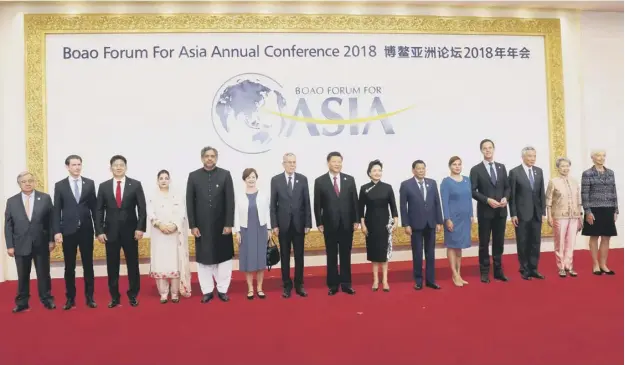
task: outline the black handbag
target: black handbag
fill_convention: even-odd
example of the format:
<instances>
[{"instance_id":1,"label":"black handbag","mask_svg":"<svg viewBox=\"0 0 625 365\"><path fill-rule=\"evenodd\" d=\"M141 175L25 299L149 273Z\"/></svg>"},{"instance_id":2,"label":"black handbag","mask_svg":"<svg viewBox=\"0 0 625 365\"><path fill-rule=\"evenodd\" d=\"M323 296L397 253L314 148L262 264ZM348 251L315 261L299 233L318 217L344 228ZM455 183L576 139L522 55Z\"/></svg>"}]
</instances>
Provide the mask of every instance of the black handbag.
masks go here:
<instances>
[{"instance_id":1,"label":"black handbag","mask_svg":"<svg viewBox=\"0 0 625 365\"><path fill-rule=\"evenodd\" d=\"M277 246L271 237L268 241L267 248L267 255L266 253L267 260L266 264L268 268L269 272L270 271L272 267L280 262L280 254L278 246Z\"/></svg>"}]
</instances>

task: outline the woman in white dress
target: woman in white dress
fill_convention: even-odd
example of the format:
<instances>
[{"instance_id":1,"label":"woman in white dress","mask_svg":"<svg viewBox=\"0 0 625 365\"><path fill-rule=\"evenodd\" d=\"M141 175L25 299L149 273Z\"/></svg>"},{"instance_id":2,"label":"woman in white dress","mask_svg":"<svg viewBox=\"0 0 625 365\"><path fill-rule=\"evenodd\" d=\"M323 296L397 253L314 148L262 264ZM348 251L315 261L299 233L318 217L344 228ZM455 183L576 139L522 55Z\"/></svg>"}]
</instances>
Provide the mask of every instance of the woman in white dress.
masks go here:
<instances>
[{"instance_id":1,"label":"woman in white dress","mask_svg":"<svg viewBox=\"0 0 625 365\"><path fill-rule=\"evenodd\" d=\"M169 293L173 303L179 303L179 294L185 297L191 297L191 290L190 281L191 277L189 260L188 239L189 231L185 205L185 194L172 192L170 188L170 173L166 170L161 170L157 176L158 190L149 199L147 203L149 223L152 227L150 236L151 242L151 259L150 276L155 278L160 297L161 303L167 303Z\"/></svg>"}]
</instances>

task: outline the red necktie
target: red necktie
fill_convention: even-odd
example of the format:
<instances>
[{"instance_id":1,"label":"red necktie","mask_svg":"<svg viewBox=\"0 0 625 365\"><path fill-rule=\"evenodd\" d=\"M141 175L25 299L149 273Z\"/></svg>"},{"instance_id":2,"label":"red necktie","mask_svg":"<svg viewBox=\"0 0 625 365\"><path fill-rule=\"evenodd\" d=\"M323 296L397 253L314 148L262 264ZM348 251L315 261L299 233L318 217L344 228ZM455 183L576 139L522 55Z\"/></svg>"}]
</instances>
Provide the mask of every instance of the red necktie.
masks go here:
<instances>
[{"instance_id":1,"label":"red necktie","mask_svg":"<svg viewBox=\"0 0 625 365\"><path fill-rule=\"evenodd\" d=\"M334 182L334 190L337 196L339 196L339 188L337 182L337 178L336 176L333 178Z\"/></svg>"},{"instance_id":2,"label":"red necktie","mask_svg":"<svg viewBox=\"0 0 625 365\"><path fill-rule=\"evenodd\" d=\"M121 192L121 181L117 181L116 193L115 196L118 209L119 208L121 208L122 199Z\"/></svg>"}]
</instances>

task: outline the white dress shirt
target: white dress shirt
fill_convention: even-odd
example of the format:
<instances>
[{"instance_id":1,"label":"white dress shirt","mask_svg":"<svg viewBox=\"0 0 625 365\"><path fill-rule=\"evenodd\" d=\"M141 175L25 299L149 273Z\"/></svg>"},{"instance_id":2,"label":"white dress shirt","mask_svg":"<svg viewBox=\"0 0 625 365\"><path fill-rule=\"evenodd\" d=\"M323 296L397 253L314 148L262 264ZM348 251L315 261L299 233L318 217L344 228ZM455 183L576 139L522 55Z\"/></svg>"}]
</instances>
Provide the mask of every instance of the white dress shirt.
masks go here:
<instances>
[{"instance_id":1,"label":"white dress shirt","mask_svg":"<svg viewBox=\"0 0 625 365\"><path fill-rule=\"evenodd\" d=\"M341 174L340 173L336 175L336 179L337 187L340 194L341 189L341 185L340 181L341 177ZM332 172L330 172L329 175L331 182L332 186L334 186L334 182L335 174L334 176Z\"/></svg>"},{"instance_id":2,"label":"white dress shirt","mask_svg":"<svg viewBox=\"0 0 625 365\"><path fill-rule=\"evenodd\" d=\"M490 177L491 173L490 167L491 162L484 160L483 162ZM493 170L495 174L495 180L497 180L497 166L494 160L492 163Z\"/></svg>"},{"instance_id":3,"label":"white dress shirt","mask_svg":"<svg viewBox=\"0 0 625 365\"><path fill-rule=\"evenodd\" d=\"M117 182L117 181L121 181L121 196L123 200L123 196L125 187L125 183L126 179L125 176L120 180L116 179L118 178L113 178L113 193L114 197L116 196Z\"/></svg>"},{"instance_id":4,"label":"white dress shirt","mask_svg":"<svg viewBox=\"0 0 625 365\"><path fill-rule=\"evenodd\" d=\"M29 218L29 221L32 217L32 216L34 205L35 192L33 191L29 196L24 193L21 194L24 207L26 208L26 204L27 200L29 204L29 210L30 211L26 212Z\"/></svg>"},{"instance_id":5,"label":"white dress shirt","mask_svg":"<svg viewBox=\"0 0 625 365\"><path fill-rule=\"evenodd\" d=\"M68 182L69 180L71 190L74 195L75 187L75 181L77 180L78 192L78 196L79 198L82 194L82 187L83 183L82 178L80 175L78 178L71 177L73 176L68 176Z\"/></svg>"},{"instance_id":6,"label":"white dress shirt","mask_svg":"<svg viewBox=\"0 0 625 365\"><path fill-rule=\"evenodd\" d=\"M423 197L424 201L426 200L427 196L427 187L426 183L424 179L420 181L415 177L415 180L417 183L418 188L421 189L421 186L418 184L422 183L423 184L422 188L423 188L422 194L423 192Z\"/></svg>"}]
</instances>

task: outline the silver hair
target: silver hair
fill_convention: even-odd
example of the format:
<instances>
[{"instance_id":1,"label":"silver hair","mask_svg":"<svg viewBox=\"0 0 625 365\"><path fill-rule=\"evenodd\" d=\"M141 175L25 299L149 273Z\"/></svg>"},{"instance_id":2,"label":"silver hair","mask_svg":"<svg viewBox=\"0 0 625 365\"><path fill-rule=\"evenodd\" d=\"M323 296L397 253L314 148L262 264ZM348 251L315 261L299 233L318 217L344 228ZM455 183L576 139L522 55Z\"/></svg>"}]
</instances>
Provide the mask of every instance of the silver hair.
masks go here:
<instances>
[{"instance_id":1,"label":"silver hair","mask_svg":"<svg viewBox=\"0 0 625 365\"><path fill-rule=\"evenodd\" d=\"M603 149L594 149L592 150L591 151L590 156L591 158L598 154L602 153L606 154L606 151Z\"/></svg>"},{"instance_id":2,"label":"silver hair","mask_svg":"<svg viewBox=\"0 0 625 365\"><path fill-rule=\"evenodd\" d=\"M215 156L218 157L218 152L216 148L209 146L205 146L207 147L202 148L201 153L201 157L203 157L205 153L212 150L214 153L215 151Z\"/></svg>"},{"instance_id":3,"label":"silver hair","mask_svg":"<svg viewBox=\"0 0 625 365\"><path fill-rule=\"evenodd\" d=\"M34 177L34 176L31 172L27 171L24 171L19 174L18 175L16 180L19 185L21 179L26 176L30 176Z\"/></svg>"},{"instance_id":4,"label":"silver hair","mask_svg":"<svg viewBox=\"0 0 625 365\"><path fill-rule=\"evenodd\" d=\"M569 158L565 157L559 157L561 158L557 158L555 164L557 168L559 168L562 162L567 162L571 167L571 162Z\"/></svg>"},{"instance_id":5,"label":"silver hair","mask_svg":"<svg viewBox=\"0 0 625 365\"><path fill-rule=\"evenodd\" d=\"M526 153L530 151L532 151L536 152L535 148L531 146L527 146L522 149L522 157L525 156Z\"/></svg>"},{"instance_id":6,"label":"silver hair","mask_svg":"<svg viewBox=\"0 0 625 365\"><path fill-rule=\"evenodd\" d=\"M283 162L285 162L286 161L288 157L296 157L296 155L295 154L291 152L288 152L283 155Z\"/></svg>"}]
</instances>

